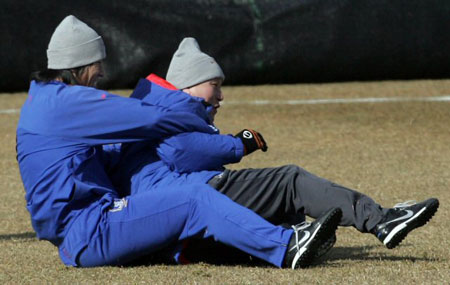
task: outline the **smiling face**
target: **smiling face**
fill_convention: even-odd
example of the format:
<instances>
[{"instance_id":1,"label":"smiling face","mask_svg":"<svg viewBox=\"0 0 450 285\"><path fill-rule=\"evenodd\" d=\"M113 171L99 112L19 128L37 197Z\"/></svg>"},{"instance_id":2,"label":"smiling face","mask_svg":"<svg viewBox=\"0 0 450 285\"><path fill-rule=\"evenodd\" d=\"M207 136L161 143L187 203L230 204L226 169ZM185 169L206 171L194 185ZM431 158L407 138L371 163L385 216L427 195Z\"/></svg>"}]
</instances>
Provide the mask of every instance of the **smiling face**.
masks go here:
<instances>
[{"instance_id":1,"label":"smiling face","mask_svg":"<svg viewBox=\"0 0 450 285\"><path fill-rule=\"evenodd\" d=\"M213 106L214 109L211 112L211 117L214 121L214 118L217 113L218 108L220 108L220 103L224 98L222 93L221 88L223 81L221 78L214 78L214 79L206 81L197 85L181 90L187 93L191 95L191 96L203 98L206 102Z\"/></svg>"}]
</instances>

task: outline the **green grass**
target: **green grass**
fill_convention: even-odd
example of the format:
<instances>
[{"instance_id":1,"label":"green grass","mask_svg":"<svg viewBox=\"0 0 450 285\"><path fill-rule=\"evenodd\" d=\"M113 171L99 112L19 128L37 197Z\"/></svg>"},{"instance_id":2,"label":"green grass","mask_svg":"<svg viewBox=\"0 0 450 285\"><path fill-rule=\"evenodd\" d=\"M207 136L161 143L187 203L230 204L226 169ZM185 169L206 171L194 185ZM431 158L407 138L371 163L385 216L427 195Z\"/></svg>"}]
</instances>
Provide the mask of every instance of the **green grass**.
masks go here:
<instances>
[{"instance_id":1,"label":"green grass","mask_svg":"<svg viewBox=\"0 0 450 285\"><path fill-rule=\"evenodd\" d=\"M430 197L438 197L442 205L433 220L424 227L411 233L397 249L389 250L371 235L358 233L354 228L338 228L336 247L317 265L307 269L294 271L278 269L268 265L258 266L251 265L219 266L203 263L184 266L158 265L139 265L127 267L109 267L85 269L67 268L60 262L56 248L47 242L35 239L25 207L24 192L15 158L15 129L19 114L0 114L0 224L0 282L9 284L24 283L139 283L262 284L311 283L326 284L444 284L450 281L449 202L450 166L450 102L434 103L405 102L396 103L309 105L265 105L261 106L224 104L219 113L217 123L223 133L236 133L245 128L253 128L261 132L269 145L268 153L257 152L243 159L241 163L230 168L279 166L286 164L297 164L318 175L366 193L384 206L411 199L421 200ZM401 96L408 97L450 95L450 80L414 81L237 87L224 88L226 101L262 99L281 99L377 97ZM24 93L0 95L0 109L19 108L25 97Z\"/></svg>"}]
</instances>

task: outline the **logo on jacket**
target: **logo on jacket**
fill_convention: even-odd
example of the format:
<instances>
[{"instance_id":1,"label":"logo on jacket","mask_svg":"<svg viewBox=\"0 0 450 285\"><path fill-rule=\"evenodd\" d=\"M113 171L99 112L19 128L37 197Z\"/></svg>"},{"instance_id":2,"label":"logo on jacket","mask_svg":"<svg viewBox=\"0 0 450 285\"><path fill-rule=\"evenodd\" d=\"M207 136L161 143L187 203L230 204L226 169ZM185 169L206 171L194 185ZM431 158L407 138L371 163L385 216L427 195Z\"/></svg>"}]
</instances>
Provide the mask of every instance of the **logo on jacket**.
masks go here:
<instances>
[{"instance_id":1,"label":"logo on jacket","mask_svg":"<svg viewBox=\"0 0 450 285\"><path fill-rule=\"evenodd\" d=\"M121 198L123 199L114 199L114 202L111 206L109 211L112 212L117 212L122 210L122 209L127 207L128 201L126 198Z\"/></svg>"}]
</instances>

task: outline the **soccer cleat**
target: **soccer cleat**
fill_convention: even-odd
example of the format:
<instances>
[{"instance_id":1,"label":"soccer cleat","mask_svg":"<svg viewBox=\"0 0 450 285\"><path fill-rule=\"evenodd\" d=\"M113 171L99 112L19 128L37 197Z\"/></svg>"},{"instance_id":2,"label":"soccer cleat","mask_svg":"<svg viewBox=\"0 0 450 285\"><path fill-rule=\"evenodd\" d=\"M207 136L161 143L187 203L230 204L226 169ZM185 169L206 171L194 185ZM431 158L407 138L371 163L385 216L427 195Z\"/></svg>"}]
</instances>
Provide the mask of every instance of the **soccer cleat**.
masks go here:
<instances>
[{"instance_id":1,"label":"soccer cleat","mask_svg":"<svg viewBox=\"0 0 450 285\"><path fill-rule=\"evenodd\" d=\"M411 231L426 224L430 220L437 210L439 206L439 200L432 198L416 204L413 200L395 205L394 208L388 210L385 216L375 228L373 232L380 241L389 249L395 248L407 235Z\"/></svg>"},{"instance_id":2,"label":"soccer cleat","mask_svg":"<svg viewBox=\"0 0 450 285\"><path fill-rule=\"evenodd\" d=\"M285 257L284 264L285 267L289 267L293 269L298 268L303 268L309 266L318 253L320 248L328 242L334 235L342 216L342 211L338 208L333 208L311 223L303 223L296 226L292 226L294 233L291 238Z\"/></svg>"}]
</instances>

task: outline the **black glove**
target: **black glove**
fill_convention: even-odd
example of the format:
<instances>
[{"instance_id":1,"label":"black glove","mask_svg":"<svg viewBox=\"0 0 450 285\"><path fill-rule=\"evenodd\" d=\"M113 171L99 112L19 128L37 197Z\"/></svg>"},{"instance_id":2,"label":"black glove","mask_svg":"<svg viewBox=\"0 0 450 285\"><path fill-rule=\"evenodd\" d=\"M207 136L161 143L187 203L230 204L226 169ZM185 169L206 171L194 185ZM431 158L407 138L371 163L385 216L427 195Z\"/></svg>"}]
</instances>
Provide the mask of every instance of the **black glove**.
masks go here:
<instances>
[{"instance_id":1,"label":"black glove","mask_svg":"<svg viewBox=\"0 0 450 285\"><path fill-rule=\"evenodd\" d=\"M268 148L266 143L262 135L254 130L250 129L245 129L235 135L235 137L240 138L244 146L244 155L248 155L256 150L260 149L264 152L266 152Z\"/></svg>"}]
</instances>

